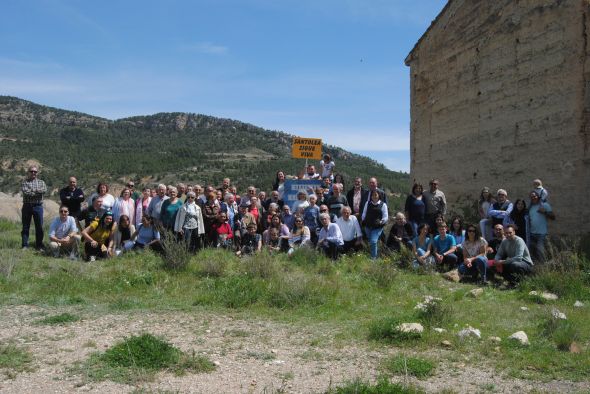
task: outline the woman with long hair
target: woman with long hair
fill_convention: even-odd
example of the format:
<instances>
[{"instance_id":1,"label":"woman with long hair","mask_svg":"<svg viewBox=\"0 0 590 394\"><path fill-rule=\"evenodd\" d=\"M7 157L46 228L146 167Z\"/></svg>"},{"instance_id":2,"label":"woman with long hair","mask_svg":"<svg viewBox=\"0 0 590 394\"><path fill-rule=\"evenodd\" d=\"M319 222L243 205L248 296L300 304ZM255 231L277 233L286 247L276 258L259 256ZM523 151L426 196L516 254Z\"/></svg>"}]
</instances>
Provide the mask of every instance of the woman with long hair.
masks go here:
<instances>
[{"instance_id":1,"label":"woman with long hair","mask_svg":"<svg viewBox=\"0 0 590 394\"><path fill-rule=\"evenodd\" d=\"M283 200L284 190L284 184L286 180L286 177L284 172L280 170L276 172L276 177L272 187L273 192L274 190L278 191L279 195L279 199Z\"/></svg>"},{"instance_id":2,"label":"woman with long hair","mask_svg":"<svg viewBox=\"0 0 590 394\"><path fill-rule=\"evenodd\" d=\"M135 212L135 224L137 228L142 222L142 216L146 213L152 198L151 195L151 189L148 187L144 187L142 194L135 202L136 207Z\"/></svg>"},{"instance_id":3,"label":"woman with long hair","mask_svg":"<svg viewBox=\"0 0 590 394\"><path fill-rule=\"evenodd\" d=\"M308 227L304 225L304 221L302 216L295 216L293 231L290 232L288 242L289 246L288 255L292 255L296 249L302 246L307 246L311 244L311 236L310 231Z\"/></svg>"},{"instance_id":4,"label":"woman with long hair","mask_svg":"<svg viewBox=\"0 0 590 394\"><path fill-rule=\"evenodd\" d=\"M113 220L113 215L111 211L106 211L99 220L91 222L82 232L82 237L84 240L84 246L86 258L87 261L95 261L96 259L109 258L109 250L112 250L114 234L117 226Z\"/></svg>"},{"instance_id":5,"label":"woman with long hair","mask_svg":"<svg viewBox=\"0 0 590 394\"><path fill-rule=\"evenodd\" d=\"M133 224L135 221L135 201L131 197L131 189L125 187L121 192L120 196L115 202L113 209L113 217L115 222L118 222L121 216L123 215L127 216L130 220L130 224Z\"/></svg>"},{"instance_id":6,"label":"woman with long hair","mask_svg":"<svg viewBox=\"0 0 590 394\"><path fill-rule=\"evenodd\" d=\"M517 199L514 204L514 208L511 212L509 216L508 223L516 225L516 235L520 237L526 241L527 245L529 244L529 212L525 200L521 199Z\"/></svg>"},{"instance_id":7,"label":"woman with long hair","mask_svg":"<svg viewBox=\"0 0 590 394\"><path fill-rule=\"evenodd\" d=\"M490 208L495 202L494 196L490 193L490 189L488 187L484 187L481 191L479 200L478 201L478 212L480 217L480 221L479 223L482 236L487 240L493 239L492 222L488 217L488 212Z\"/></svg>"},{"instance_id":8,"label":"woman with long hair","mask_svg":"<svg viewBox=\"0 0 590 394\"><path fill-rule=\"evenodd\" d=\"M112 247L109 251L110 256L118 256L127 251L133 249L134 243L132 240L132 236L135 232L135 226L131 222L130 217L124 214L119 217L117 228L114 234L114 241Z\"/></svg>"},{"instance_id":9,"label":"woman with long hair","mask_svg":"<svg viewBox=\"0 0 590 394\"><path fill-rule=\"evenodd\" d=\"M405 215L408 221L414 229L414 234L417 234L418 228L419 225L425 222L425 212L426 208L425 201L423 197L423 186L418 183L414 183L410 194L407 196L405 204Z\"/></svg>"},{"instance_id":10,"label":"woman with long hair","mask_svg":"<svg viewBox=\"0 0 590 394\"><path fill-rule=\"evenodd\" d=\"M466 229L466 237L462 244L463 256L463 262L459 265L458 272L464 277L469 275L476 279L479 273L481 283L485 285L487 282L487 263L488 263L486 255L487 243L485 239L481 235L476 225L469 224Z\"/></svg>"},{"instance_id":11,"label":"woman with long hair","mask_svg":"<svg viewBox=\"0 0 590 394\"><path fill-rule=\"evenodd\" d=\"M434 266L434 258L432 254L432 239L430 235L430 227L427 223L423 223L418 226L417 232L417 236L413 239L412 246L413 253L415 257L413 264L413 268L425 267L429 267Z\"/></svg>"}]
</instances>

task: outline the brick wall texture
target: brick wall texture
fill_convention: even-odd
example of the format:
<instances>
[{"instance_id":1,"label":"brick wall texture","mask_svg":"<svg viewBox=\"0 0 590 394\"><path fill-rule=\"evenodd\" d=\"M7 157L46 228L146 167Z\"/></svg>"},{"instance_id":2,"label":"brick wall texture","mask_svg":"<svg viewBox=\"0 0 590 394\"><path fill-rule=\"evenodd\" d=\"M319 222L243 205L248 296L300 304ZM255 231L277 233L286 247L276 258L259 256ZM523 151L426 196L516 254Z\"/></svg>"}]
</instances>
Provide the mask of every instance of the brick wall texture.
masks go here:
<instances>
[{"instance_id":1,"label":"brick wall texture","mask_svg":"<svg viewBox=\"0 0 590 394\"><path fill-rule=\"evenodd\" d=\"M590 46L588 38L590 31L590 2L586 0L450 0L446 7L406 59L411 75L411 177L427 186L429 178L437 177L451 205L456 210L469 201L476 200L482 187L507 189L510 200L528 197L534 178L540 178L551 194L550 200L558 219L549 226L552 235L590 233Z\"/></svg>"}]
</instances>

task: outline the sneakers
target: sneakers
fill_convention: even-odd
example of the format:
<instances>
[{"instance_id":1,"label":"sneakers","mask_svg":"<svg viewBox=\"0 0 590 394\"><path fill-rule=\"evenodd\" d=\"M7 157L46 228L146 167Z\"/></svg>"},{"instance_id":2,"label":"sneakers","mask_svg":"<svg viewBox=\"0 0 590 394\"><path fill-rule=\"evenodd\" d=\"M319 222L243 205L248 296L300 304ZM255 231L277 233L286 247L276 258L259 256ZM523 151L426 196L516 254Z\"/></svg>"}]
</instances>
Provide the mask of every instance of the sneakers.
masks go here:
<instances>
[{"instance_id":1,"label":"sneakers","mask_svg":"<svg viewBox=\"0 0 590 394\"><path fill-rule=\"evenodd\" d=\"M96 256L90 256L90 260L88 261L92 262L95 262L96 260Z\"/></svg>"}]
</instances>

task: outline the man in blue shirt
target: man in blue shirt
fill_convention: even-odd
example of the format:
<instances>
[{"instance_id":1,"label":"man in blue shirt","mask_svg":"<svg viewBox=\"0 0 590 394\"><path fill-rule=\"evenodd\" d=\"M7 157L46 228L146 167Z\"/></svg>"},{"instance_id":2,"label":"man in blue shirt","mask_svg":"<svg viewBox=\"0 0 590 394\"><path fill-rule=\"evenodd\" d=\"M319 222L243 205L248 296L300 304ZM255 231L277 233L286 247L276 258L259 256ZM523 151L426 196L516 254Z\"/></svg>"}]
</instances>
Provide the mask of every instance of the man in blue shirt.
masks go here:
<instances>
[{"instance_id":1,"label":"man in blue shirt","mask_svg":"<svg viewBox=\"0 0 590 394\"><path fill-rule=\"evenodd\" d=\"M538 192L532 191L530 194L529 218L530 222L530 240L529 245L531 256L534 261L541 262L545 262L545 244L548 231L548 219L554 220L555 216L552 211L550 204L546 202L542 202Z\"/></svg>"},{"instance_id":2,"label":"man in blue shirt","mask_svg":"<svg viewBox=\"0 0 590 394\"><path fill-rule=\"evenodd\" d=\"M457 248L455 238L447 234L448 228L444 222L438 226L438 231L439 235L435 236L433 241L434 253L437 265L450 267L451 269L455 268L458 262L458 258L455 253Z\"/></svg>"}]
</instances>

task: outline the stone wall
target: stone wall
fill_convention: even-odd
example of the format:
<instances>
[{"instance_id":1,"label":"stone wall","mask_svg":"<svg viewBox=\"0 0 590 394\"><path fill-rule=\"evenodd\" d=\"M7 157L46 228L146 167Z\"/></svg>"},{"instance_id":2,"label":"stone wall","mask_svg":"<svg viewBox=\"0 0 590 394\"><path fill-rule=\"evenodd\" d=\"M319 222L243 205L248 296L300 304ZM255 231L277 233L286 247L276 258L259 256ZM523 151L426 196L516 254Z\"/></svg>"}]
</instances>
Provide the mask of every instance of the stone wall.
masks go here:
<instances>
[{"instance_id":1,"label":"stone wall","mask_svg":"<svg viewBox=\"0 0 590 394\"><path fill-rule=\"evenodd\" d=\"M527 197L534 178L541 178L551 194L550 201L558 218L550 227L552 234L590 233L590 205L587 200L590 192L590 72L589 42L590 6L588 0L499 0L491 1L469 0L452 0L406 59L411 71L411 178L426 185L431 177L439 177L442 189L455 208L477 198L482 187L506 188L511 200Z\"/></svg>"}]
</instances>

